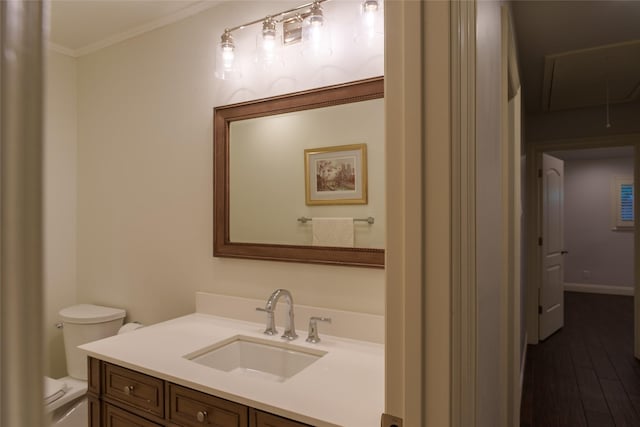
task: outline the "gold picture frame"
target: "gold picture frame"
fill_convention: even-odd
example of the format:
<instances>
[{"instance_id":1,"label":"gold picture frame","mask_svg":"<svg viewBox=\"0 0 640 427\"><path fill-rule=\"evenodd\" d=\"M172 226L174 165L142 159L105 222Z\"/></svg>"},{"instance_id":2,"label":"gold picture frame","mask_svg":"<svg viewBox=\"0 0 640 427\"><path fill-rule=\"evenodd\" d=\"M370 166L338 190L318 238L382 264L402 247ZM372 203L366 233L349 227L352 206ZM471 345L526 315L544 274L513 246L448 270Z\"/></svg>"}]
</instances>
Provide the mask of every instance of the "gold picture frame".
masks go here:
<instances>
[{"instance_id":1,"label":"gold picture frame","mask_svg":"<svg viewBox=\"0 0 640 427\"><path fill-rule=\"evenodd\" d=\"M349 144L351 145L334 146L309 149L304 149L305 163L305 197L307 205L331 205L368 204L367 177L367 157L366 144Z\"/></svg>"}]
</instances>

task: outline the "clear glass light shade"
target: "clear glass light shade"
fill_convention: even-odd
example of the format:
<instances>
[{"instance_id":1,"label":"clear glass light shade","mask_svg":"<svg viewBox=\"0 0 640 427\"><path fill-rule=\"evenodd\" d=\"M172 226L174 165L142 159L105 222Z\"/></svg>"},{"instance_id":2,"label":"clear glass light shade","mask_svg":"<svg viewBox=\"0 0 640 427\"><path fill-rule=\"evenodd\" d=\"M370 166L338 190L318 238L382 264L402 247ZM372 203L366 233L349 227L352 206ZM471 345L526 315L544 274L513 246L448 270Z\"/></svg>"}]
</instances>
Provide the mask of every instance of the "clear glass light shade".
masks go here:
<instances>
[{"instance_id":1,"label":"clear glass light shade","mask_svg":"<svg viewBox=\"0 0 640 427\"><path fill-rule=\"evenodd\" d=\"M216 56L216 77L225 80L231 80L240 78L241 76L237 63L236 52L235 46L232 38L230 34L225 32L222 36L220 42L217 47Z\"/></svg>"},{"instance_id":2,"label":"clear glass light shade","mask_svg":"<svg viewBox=\"0 0 640 427\"><path fill-rule=\"evenodd\" d=\"M282 64L281 45L278 39L276 28L276 23L269 18L263 22L263 29L261 33L256 36L256 50L255 61L258 66L259 67L266 70L270 68L275 64Z\"/></svg>"},{"instance_id":3,"label":"clear glass light shade","mask_svg":"<svg viewBox=\"0 0 640 427\"><path fill-rule=\"evenodd\" d=\"M302 30L303 47L302 51L304 56L326 56L331 55L332 51L331 44L331 37L329 27L323 14L322 9L318 3L314 3L308 16L304 20Z\"/></svg>"},{"instance_id":4,"label":"clear glass light shade","mask_svg":"<svg viewBox=\"0 0 640 427\"><path fill-rule=\"evenodd\" d=\"M360 24L357 26L355 36L356 42L368 45L373 44L376 39L384 36L384 23L383 0L362 0L361 7L361 15Z\"/></svg>"}]
</instances>

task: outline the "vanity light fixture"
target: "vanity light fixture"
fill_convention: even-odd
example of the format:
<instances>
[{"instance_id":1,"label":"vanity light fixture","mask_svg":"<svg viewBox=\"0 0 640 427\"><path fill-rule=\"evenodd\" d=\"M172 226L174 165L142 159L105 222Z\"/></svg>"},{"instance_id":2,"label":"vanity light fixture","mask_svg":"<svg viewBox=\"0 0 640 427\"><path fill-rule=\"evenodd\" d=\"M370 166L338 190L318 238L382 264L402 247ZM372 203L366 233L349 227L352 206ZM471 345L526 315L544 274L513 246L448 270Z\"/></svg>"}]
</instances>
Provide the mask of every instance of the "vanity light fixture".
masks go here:
<instances>
[{"instance_id":1,"label":"vanity light fixture","mask_svg":"<svg viewBox=\"0 0 640 427\"><path fill-rule=\"evenodd\" d=\"M243 24L225 29L217 48L216 77L224 80L240 78L240 73L237 63L238 56L232 33L257 24L262 24L262 30L257 37L256 61L264 67L268 67L278 59L278 50L283 46L287 46L301 42L303 43L302 54L331 54L330 38L322 4L328 0L314 0L314 1ZM362 0L360 6L364 21L375 22L382 0ZM282 27L281 38L279 42L278 25Z\"/></svg>"}]
</instances>

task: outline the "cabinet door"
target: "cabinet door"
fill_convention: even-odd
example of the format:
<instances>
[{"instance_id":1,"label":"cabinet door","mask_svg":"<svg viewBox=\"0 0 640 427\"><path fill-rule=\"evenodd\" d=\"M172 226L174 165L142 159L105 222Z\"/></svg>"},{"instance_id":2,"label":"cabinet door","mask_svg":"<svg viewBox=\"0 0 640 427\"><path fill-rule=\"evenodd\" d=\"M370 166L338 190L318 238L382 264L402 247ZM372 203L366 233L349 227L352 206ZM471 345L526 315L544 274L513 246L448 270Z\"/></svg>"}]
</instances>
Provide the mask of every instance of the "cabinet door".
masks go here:
<instances>
[{"instance_id":1,"label":"cabinet door","mask_svg":"<svg viewBox=\"0 0 640 427\"><path fill-rule=\"evenodd\" d=\"M246 427L248 424L248 408L245 406L177 385L173 384L168 384L168 397L169 395L168 410L168 420L176 424L186 427L200 427L204 426L227 427Z\"/></svg>"},{"instance_id":2,"label":"cabinet door","mask_svg":"<svg viewBox=\"0 0 640 427\"><path fill-rule=\"evenodd\" d=\"M312 426L295 421L284 418L271 414L263 412L253 409L251 409L250 420L250 427L312 427Z\"/></svg>"},{"instance_id":3,"label":"cabinet door","mask_svg":"<svg viewBox=\"0 0 640 427\"><path fill-rule=\"evenodd\" d=\"M105 403L104 406L104 427L161 427L160 425L156 424L113 406Z\"/></svg>"},{"instance_id":4,"label":"cabinet door","mask_svg":"<svg viewBox=\"0 0 640 427\"><path fill-rule=\"evenodd\" d=\"M88 427L101 427L101 407L99 399L95 397L89 395L87 396L88 410Z\"/></svg>"}]
</instances>

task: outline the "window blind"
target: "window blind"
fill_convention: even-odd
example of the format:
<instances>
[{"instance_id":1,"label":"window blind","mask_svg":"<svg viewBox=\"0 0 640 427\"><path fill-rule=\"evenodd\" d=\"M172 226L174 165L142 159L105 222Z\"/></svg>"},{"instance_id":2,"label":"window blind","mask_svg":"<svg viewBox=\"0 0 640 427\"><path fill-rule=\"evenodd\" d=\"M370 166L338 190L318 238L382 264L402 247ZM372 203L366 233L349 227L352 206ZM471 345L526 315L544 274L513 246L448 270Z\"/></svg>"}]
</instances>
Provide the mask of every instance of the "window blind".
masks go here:
<instances>
[{"instance_id":1,"label":"window blind","mask_svg":"<svg viewBox=\"0 0 640 427\"><path fill-rule=\"evenodd\" d=\"M623 222L634 222L633 207L633 184L628 184L624 183L619 186L619 199L620 203L619 208L620 215L619 219Z\"/></svg>"}]
</instances>

